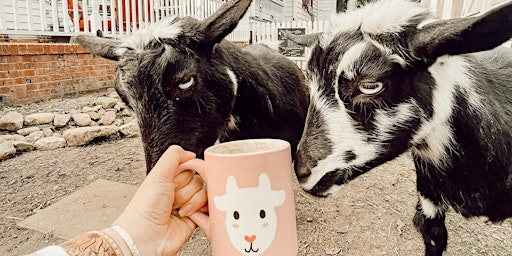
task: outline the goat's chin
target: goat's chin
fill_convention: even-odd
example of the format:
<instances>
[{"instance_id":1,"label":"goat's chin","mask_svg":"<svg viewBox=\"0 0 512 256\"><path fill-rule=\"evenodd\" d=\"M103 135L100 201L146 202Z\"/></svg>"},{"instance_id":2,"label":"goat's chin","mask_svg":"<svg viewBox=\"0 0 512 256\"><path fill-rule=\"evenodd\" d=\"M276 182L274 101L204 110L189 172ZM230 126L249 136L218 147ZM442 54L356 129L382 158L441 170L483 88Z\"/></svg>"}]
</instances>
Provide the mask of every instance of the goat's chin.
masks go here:
<instances>
[{"instance_id":1,"label":"goat's chin","mask_svg":"<svg viewBox=\"0 0 512 256\"><path fill-rule=\"evenodd\" d=\"M310 194L319 197L328 197L336 194L340 191L341 187L341 185L336 185L338 184L334 183L330 185L315 186L313 189L309 189L309 190L303 187L304 190Z\"/></svg>"}]
</instances>

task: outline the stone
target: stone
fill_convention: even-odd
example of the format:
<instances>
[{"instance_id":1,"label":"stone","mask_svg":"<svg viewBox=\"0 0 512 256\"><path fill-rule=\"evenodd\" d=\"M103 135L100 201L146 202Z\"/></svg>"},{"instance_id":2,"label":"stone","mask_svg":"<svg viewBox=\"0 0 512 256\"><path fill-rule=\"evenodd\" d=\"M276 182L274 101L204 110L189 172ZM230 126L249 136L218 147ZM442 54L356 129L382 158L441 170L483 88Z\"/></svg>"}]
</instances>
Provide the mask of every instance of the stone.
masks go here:
<instances>
[{"instance_id":1,"label":"stone","mask_svg":"<svg viewBox=\"0 0 512 256\"><path fill-rule=\"evenodd\" d=\"M52 129L50 128L46 128L42 130L43 132L43 137L50 137L54 135L52 134L54 134Z\"/></svg>"},{"instance_id":2,"label":"stone","mask_svg":"<svg viewBox=\"0 0 512 256\"><path fill-rule=\"evenodd\" d=\"M118 128L120 128L120 132L126 137L139 137L140 135L140 129L137 123L135 122L130 122L130 123L122 125Z\"/></svg>"},{"instance_id":3,"label":"stone","mask_svg":"<svg viewBox=\"0 0 512 256\"><path fill-rule=\"evenodd\" d=\"M39 125L44 124L48 124L53 122L54 118L54 114L52 113L37 113L33 114L30 114L24 117L24 124L27 126Z\"/></svg>"},{"instance_id":4,"label":"stone","mask_svg":"<svg viewBox=\"0 0 512 256\"><path fill-rule=\"evenodd\" d=\"M93 139L101 137L113 135L119 132L119 127L113 126L97 126L93 127L80 127L66 130L63 135L67 142L69 146L81 146L90 143Z\"/></svg>"},{"instance_id":5,"label":"stone","mask_svg":"<svg viewBox=\"0 0 512 256\"><path fill-rule=\"evenodd\" d=\"M14 141L13 144L14 148L15 146L16 151L23 152L31 151L35 149L35 148L34 144L24 141Z\"/></svg>"},{"instance_id":6,"label":"stone","mask_svg":"<svg viewBox=\"0 0 512 256\"><path fill-rule=\"evenodd\" d=\"M18 134L24 136L26 136L34 132L40 131L40 128L36 127L26 127L28 128L23 128L17 131Z\"/></svg>"},{"instance_id":7,"label":"stone","mask_svg":"<svg viewBox=\"0 0 512 256\"><path fill-rule=\"evenodd\" d=\"M118 100L113 98L107 97L98 97L94 103L96 105L100 105L105 109L114 107Z\"/></svg>"},{"instance_id":8,"label":"stone","mask_svg":"<svg viewBox=\"0 0 512 256\"><path fill-rule=\"evenodd\" d=\"M116 112L114 111L107 111L101 118L98 122L101 125L111 125L116 119Z\"/></svg>"},{"instance_id":9,"label":"stone","mask_svg":"<svg viewBox=\"0 0 512 256\"><path fill-rule=\"evenodd\" d=\"M91 121L92 121L90 116L86 113L76 113L78 114L73 114L72 117L74 121L77 125L82 127L90 125Z\"/></svg>"},{"instance_id":10,"label":"stone","mask_svg":"<svg viewBox=\"0 0 512 256\"><path fill-rule=\"evenodd\" d=\"M7 141L0 144L0 160L6 160L12 157L16 154L16 149L14 146L12 141Z\"/></svg>"},{"instance_id":11,"label":"stone","mask_svg":"<svg viewBox=\"0 0 512 256\"><path fill-rule=\"evenodd\" d=\"M117 126L118 126L118 127L124 124L124 123L121 119L117 119L111 124Z\"/></svg>"},{"instance_id":12,"label":"stone","mask_svg":"<svg viewBox=\"0 0 512 256\"><path fill-rule=\"evenodd\" d=\"M107 96L110 98L120 99L120 98L117 92L112 92Z\"/></svg>"},{"instance_id":13,"label":"stone","mask_svg":"<svg viewBox=\"0 0 512 256\"><path fill-rule=\"evenodd\" d=\"M85 106L82 108L82 112L85 113L92 112L96 112L96 110L94 108L86 106Z\"/></svg>"},{"instance_id":14,"label":"stone","mask_svg":"<svg viewBox=\"0 0 512 256\"><path fill-rule=\"evenodd\" d=\"M5 130L12 131L16 131L22 128L23 127L24 119L23 115L17 112L13 111L11 111L6 114L0 118L0 129Z\"/></svg>"},{"instance_id":15,"label":"stone","mask_svg":"<svg viewBox=\"0 0 512 256\"><path fill-rule=\"evenodd\" d=\"M64 138L56 137L44 137L46 138L42 138L35 142L34 146L38 149L41 150L50 150L60 148L62 148L66 146L66 141Z\"/></svg>"},{"instance_id":16,"label":"stone","mask_svg":"<svg viewBox=\"0 0 512 256\"><path fill-rule=\"evenodd\" d=\"M44 137L44 132L42 131L36 131L24 137L22 141L23 141L34 144L32 143L34 143L38 140Z\"/></svg>"},{"instance_id":17,"label":"stone","mask_svg":"<svg viewBox=\"0 0 512 256\"><path fill-rule=\"evenodd\" d=\"M6 142L11 142L15 140L14 136L12 135L0 135L0 144Z\"/></svg>"},{"instance_id":18,"label":"stone","mask_svg":"<svg viewBox=\"0 0 512 256\"><path fill-rule=\"evenodd\" d=\"M90 112L84 112L87 113L89 115L92 120L98 120L102 117L101 116L98 112L92 111Z\"/></svg>"},{"instance_id":19,"label":"stone","mask_svg":"<svg viewBox=\"0 0 512 256\"><path fill-rule=\"evenodd\" d=\"M54 126L58 128L63 127L67 125L71 118L71 115L67 114L55 114L54 121Z\"/></svg>"}]
</instances>

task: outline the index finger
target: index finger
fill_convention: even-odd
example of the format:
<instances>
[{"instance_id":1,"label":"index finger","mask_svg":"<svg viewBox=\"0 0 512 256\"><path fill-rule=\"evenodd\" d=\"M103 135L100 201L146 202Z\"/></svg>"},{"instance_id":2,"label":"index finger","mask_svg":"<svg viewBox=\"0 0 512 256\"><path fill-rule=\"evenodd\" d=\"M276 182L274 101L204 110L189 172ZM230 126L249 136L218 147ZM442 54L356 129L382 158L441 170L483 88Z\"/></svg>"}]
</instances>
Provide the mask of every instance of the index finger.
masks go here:
<instances>
[{"instance_id":1,"label":"index finger","mask_svg":"<svg viewBox=\"0 0 512 256\"><path fill-rule=\"evenodd\" d=\"M162 155L146 178L146 180L150 179L150 180L154 179L161 180L172 181L175 175L176 170L179 164L196 157L194 152L186 151L181 147L177 145L173 145L168 148Z\"/></svg>"}]
</instances>

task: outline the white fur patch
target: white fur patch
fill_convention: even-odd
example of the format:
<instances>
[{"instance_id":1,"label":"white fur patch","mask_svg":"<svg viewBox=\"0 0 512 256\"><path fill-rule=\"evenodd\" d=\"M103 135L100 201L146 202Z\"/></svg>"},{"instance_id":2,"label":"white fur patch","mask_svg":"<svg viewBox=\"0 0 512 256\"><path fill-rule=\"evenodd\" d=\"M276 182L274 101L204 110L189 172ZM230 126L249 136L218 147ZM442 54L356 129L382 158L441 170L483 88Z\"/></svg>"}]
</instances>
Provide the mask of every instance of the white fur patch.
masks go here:
<instances>
[{"instance_id":1,"label":"white fur patch","mask_svg":"<svg viewBox=\"0 0 512 256\"><path fill-rule=\"evenodd\" d=\"M237 93L238 85L237 78L233 71L231 70L227 67L226 66L226 71L229 77L233 84L233 92L235 96Z\"/></svg>"},{"instance_id":2,"label":"white fur patch","mask_svg":"<svg viewBox=\"0 0 512 256\"><path fill-rule=\"evenodd\" d=\"M354 64L356 61L361 59L361 55L366 47L367 47L367 43L365 42L361 42L357 43L351 47L343 54L339 64L336 73L338 78L343 72L344 77L345 77L350 80L351 80L355 79L356 75L357 75L354 69Z\"/></svg>"},{"instance_id":3,"label":"white fur patch","mask_svg":"<svg viewBox=\"0 0 512 256\"><path fill-rule=\"evenodd\" d=\"M389 112L382 110L377 110L375 115L376 125L375 134L370 134L358 131L356 122L350 117L341 100L337 90L338 86L334 84L338 105L337 109L332 107L332 102L323 97L314 77L310 80L311 100L326 123L326 135L333 145L332 154L321 160L317 164L311 171L311 173L302 185L305 190L311 190L327 173L337 169L348 171L357 171L357 166L363 165L367 162L376 158L383 150L382 143L395 135L393 129L398 128L409 120L415 117L414 109L418 107L414 101L400 104L394 109L395 113L392 116ZM356 159L348 163L341 161L347 151L351 151L358 156ZM325 193L332 193L338 189L334 186ZM367 142L370 136L374 142Z\"/></svg>"},{"instance_id":4,"label":"white fur patch","mask_svg":"<svg viewBox=\"0 0 512 256\"><path fill-rule=\"evenodd\" d=\"M379 141L383 141L390 140L397 135L394 129L398 129L403 128L402 124L406 124L410 120L416 117L415 109L417 108L417 104L413 101L398 104L394 109L397 112L393 115L389 115L388 111L380 110L382 109L376 110L375 117L376 134L375 137Z\"/></svg>"},{"instance_id":5,"label":"white fur patch","mask_svg":"<svg viewBox=\"0 0 512 256\"><path fill-rule=\"evenodd\" d=\"M311 190L320 180L325 174L338 168L345 169L350 166L356 166L375 158L381 150L379 146L374 144L369 144L366 140L365 134L357 131L354 121L351 119L338 95L337 98L339 107L335 108L328 106L329 101L321 96L321 92L317 91L312 91L311 95L315 106L321 114L326 123L326 136L331 140L333 147L331 155L320 161L311 171L311 175L308 176L306 182L301 185L307 190ZM354 152L358 157L349 164L338 161L349 150ZM317 84L310 87L318 89Z\"/></svg>"},{"instance_id":6,"label":"white fur patch","mask_svg":"<svg viewBox=\"0 0 512 256\"><path fill-rule=\"evenodd\" d=\"M238 119L238 118L232 115L230 115L229 120L227 125L227 129L230 130L238 130L238 125L237 127Z\"/></svg>"},{"instance_id":7,"label":"white fur patch","mask_svg":"<svg viewBox=\"0 0 512 256\"><path fill-rule=\"evenodd\" d=\"M453 130L450 123L455 106L455 96L457 87L467 95L469 103L476 109L481 108L481 104L477 94L472 87L471 78L468 74L468 65L462 56L442 56L428 69L434 79L437 86L433 89L433 117L429 120L424 120L418 131L413 137L412 141L413 145L425 141L428 146L426 150L422 147L412 149L413 154L417 155L439 167L445 166L449 161L447 153L451 150L453 141Z\"/></svg>"},{"instance_id":8,"label":"white fur patch","mask_svg":"<svg viewBox=\"0 0 512 256\"><path fill-rule=\"evenodd\" d=\"M116 53L121 55L123 53L129 48L137 50L142 50L151 40L155 40L160 41L161 38L171 39L175 38L182 33L181 23L182 22L178 21L173 24L169 24L177 17L172 16L164 19L147 27L147 28L136 31L132 36L125 39L116 52Z\"/></svg>"},{"instance_id":9,"label":"white fur patch","mask_svg":"<svg viewBox=\"0 0 512 256\"><path fill-rule=\"evenodd\" d=\"M423 214L428 218L430 219L434 219L438 214L442 214L446 211L446 207L442 205L439 206L435 204L429 199L424 197L420 194L419 195L419 200Z\"/></svg>"},{"instance_id":10,"label":"white fur patch","mask_svg":"<svg viewBox=\"0 0 512 256\"><path fill-rule=\"evenodd\" d=\"M429 10L417 3L405 0L384 0L367 4L362 8L357 9L335 16L330 20L329 29L321 39L321 45L324 46L328 44L337 33L344 32L350 32L360 30L364 33L374 34L381 33L398 33L402 31L406 25L408 25L411 18L424 13L429 13Z\"/></svg>"}]
</instances>

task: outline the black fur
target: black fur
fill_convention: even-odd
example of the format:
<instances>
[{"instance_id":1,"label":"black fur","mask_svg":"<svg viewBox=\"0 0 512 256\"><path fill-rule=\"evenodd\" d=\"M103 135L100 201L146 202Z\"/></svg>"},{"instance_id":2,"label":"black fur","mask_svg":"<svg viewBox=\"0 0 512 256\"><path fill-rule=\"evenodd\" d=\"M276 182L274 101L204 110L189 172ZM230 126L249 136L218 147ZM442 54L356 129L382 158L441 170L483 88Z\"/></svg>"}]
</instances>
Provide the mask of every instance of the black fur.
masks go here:
<instances>
[{"instance_id":1,"label":"black fur","mask_svg":"<svg viewBox=\"0 0 512 256\"><path fill-rule=\"evenodd\" d=\"M148 35L143 33L121 42L112 43L85 36L79 36L74 40L91 50L113 45L115 49L101 50L115 55L104 56L119 61L115 76L115 85L119 94L137 114L146 157L146 165L148 173L159 158L170 145L177 144L201 157L205 148L214 144L217 140L224 141L263 137L283 139L289 141L294 152L302 134L309 100L309 96L302 72L293 62L268 47L260 45L249 46L243 49L223 38L233 30L250 4L251 0L238 0L226 3L214 14L202 22L189 17L164 20L155 25L160 29L172 26L178 26L176 34L169 38L153 38L141 45L138 41L144 41ZM193 80L193 85L189 88L183 89L179 86ZM228 70L232 71L236 79L237 87L233 82ZM235 127L228 127L233 120L237 122ZM116 55L117 50L122 50L122 54Z\"/></svg>"},{"instance_id":2,"label":"black fur","mask_svg":"<svg viewBox=\"0 0 512 256\"><path fill-rule=\"evenodd\" d=\"M419 198L414 224L423 237L426 255L441 255L446 248L448 234L444 223L446 210L450 207L466 217L485 216L491 221L501 221L512 216L512 81L512 49L494 48L511 37L512 2L481 16L441 21L423 25L418 30L418 25L430 17L429 12L402 0L381 1L380 7L394 6L397 10L389 9L388 12L400 12L401 5L418 9L398 31L391 31L385 24L369 20L368 24L356 24L350 29L324 35L314 35L300 40L294 36L297 42L316 42L308 66L308 78L314 89L305 129L294 164L300 182L309 193L326 197L332 187L345 183L410 149L415 163ZM346 15L361 15L361 19L349 16L355 22L376 16L388 21L402 18L398 13L386 17L385 12L373 13L379 8L367 9L362 8L359 13ZM383 90L375 94L365 94L359 87L367 81L383 83ZM326 119L325 114L332 118L343 118L344 122ZM344 56L351 63L341 65ZM376 24L385 31L375 30ZM363 48L352 48L363 43ZM312 120L321 120L316 125Z\"/></svg>"}]
</instances>

